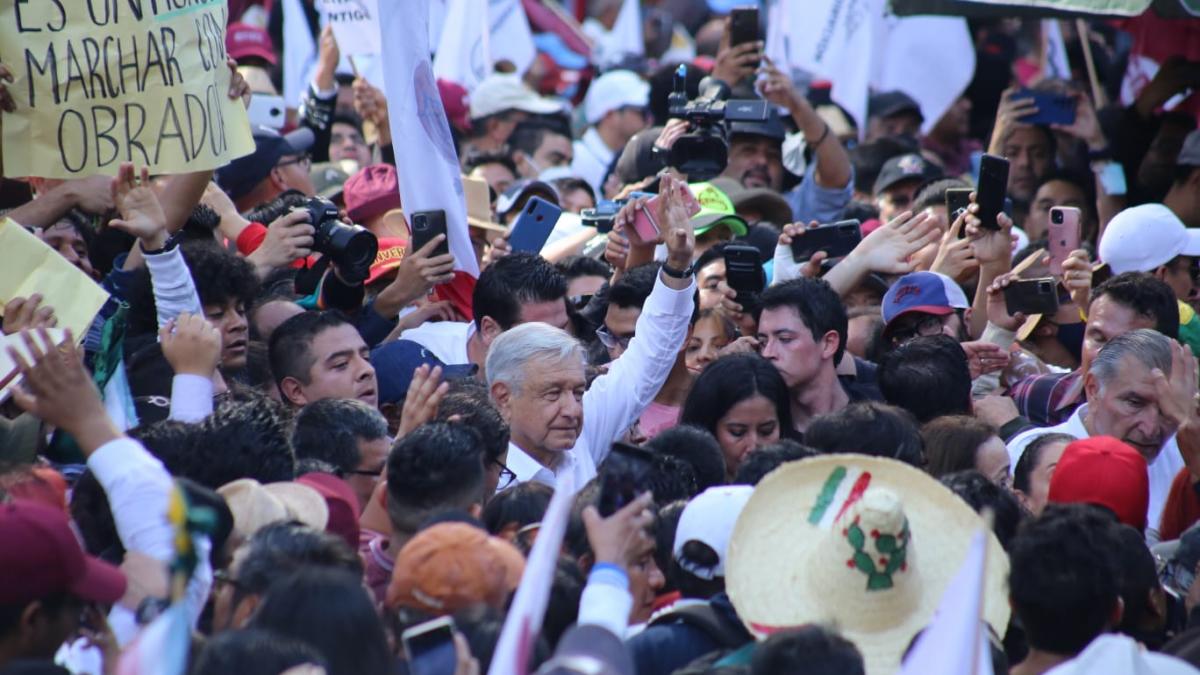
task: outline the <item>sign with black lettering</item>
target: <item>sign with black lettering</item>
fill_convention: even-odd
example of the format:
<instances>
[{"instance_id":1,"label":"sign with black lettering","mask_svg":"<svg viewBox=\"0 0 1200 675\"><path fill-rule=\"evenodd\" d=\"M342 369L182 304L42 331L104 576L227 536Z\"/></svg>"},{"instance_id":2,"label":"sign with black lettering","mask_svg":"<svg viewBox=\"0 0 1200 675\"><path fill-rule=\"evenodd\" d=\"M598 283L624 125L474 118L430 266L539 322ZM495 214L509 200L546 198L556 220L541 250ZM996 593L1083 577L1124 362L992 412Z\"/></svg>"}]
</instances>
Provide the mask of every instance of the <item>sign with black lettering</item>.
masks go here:
<instances>
[{"instance_id":1,"label":"sign with black lettering","mask_svg":"<svg viewBox=\"0 0 1200 675\"><path fill-rule=\"evenodd\" d=\"M376 55L380 53L380 31L378 19L378 7L377 0L322 0L320 6L328 24L332 26L341 55Z\"/></svg>"},{"instance_id":2,"label":"sign with black lettering","mask_svg":"<svg viewBox=\"0 0 1200 675\"><path fill-rule=\"evenodd\" d=\"M211 169L254 151L244 104L227 96L231 75L225 53L226 0L5 0L0 3L0 60L11 70L15 80L9 86L18 110L3 117L3 165L6 175L72 178L95 174L116 174L120 163L130 161L157 174Z\"/></svg>"}]
</instances>

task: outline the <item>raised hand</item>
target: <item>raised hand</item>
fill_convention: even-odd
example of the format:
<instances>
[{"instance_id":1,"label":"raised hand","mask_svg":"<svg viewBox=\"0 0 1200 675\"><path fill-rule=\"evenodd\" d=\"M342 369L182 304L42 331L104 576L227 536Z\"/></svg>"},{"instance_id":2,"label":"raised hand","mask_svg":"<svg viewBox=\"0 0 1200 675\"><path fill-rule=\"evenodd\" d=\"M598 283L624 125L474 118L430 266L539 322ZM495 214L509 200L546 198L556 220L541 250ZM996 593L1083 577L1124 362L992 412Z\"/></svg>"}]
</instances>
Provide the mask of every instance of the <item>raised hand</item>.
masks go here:
<instances>
[{"instance_id":1,"label":"raised hand","mask_svg":"<svg viewBox=\"0 0 1200 675\"><path fill-rule=\"evenodd\" d=\"M969 369L973 380L985 374L999 371L1007 367L1011 355L1000 346L986 342L973 341L960 343L967 355Z\"/></svg>"},{"instance_id":2,"label":"raised hand","mask_svg":"<svg viewBox=\"0 0 1200 675\"><path fill-rule=\"evenodd\" d=\"M19 297L14 297L5 305L2 320L3 334L8 335L15 334L25 330L31 330L57 326L57 320L53 307L46 305L41 307L42 295L35 293L27 298Z\"/></svg>"},{"instance_id":3,"label":"raised hand","mask_svg":"<svg viewBox=\"0 0 1200 675\"><path fill-rule=\"evenodd\" d=\"M231 56L227 60L227 65L231 72L230 86L227 94L230 99L242 99L244 105L248 107L252 96L252 92L248 83L244 77L238 70L237 62Z\"/></svg>"},{"instance_id":4,"label":"raised hand","mask_svg":"<svg viewBox=\"0 0 1200 675\"><path fill-rule=\"evenodd\" d=\"M157 195L150 182L149 168L145 167L137 174L132 163L125 162L120 165L118 176L111 181L111 192L114 203L121 217L110 221L110 226L137 237L144 251L161 249L167 241L166 217Z\"/></svg>"},{"instance_id":5,"label":"raised hand","mask_svg":"<svg viewBox=\"0 0 1200 675\"><path fill-rule=\"evenodd\" d=\"M935 220L926 211L915 215L910 212L903 212L865 237L849 256L860 256L870 272L886 274L903 274L913 271L914 264L908 259L923 247L939 239L940 233Z\"/></svg>"},{"instance_id":6,"label":"raised hand","mask_svg":"<svg viewBox=\"0 0 1200 675\"><path fill-rule=\"evenodd\" d=\"M164 356L176 374L190 374L211 378L221 359L222 341L220 331L202 316L183 312L176 318L169 321L159 330L159 338Z\"/></svg>"},{"instance_id":7,"label":"raised hand","mask_svg":"<svg viewBox=\"0 0 1200 675\"><path fill-rule=\"evenodd\" d=\"M1063 272L1061 281L1064 287L1069 293L1073 303L1082 310L1086 310L1090 303L1093 273L1092 266L1086 250L1079 249L1071 252L1062 264Z\"/></svg>"},{"instance_id":8,"label":"raised hand","mask_svg":"<svg viewBox=\"0 0 1200 675\"><path fill-rule=\"evenodd\" d=\"M727 16L724 23L724 30L711 76L731 86L746 78L752 77L762 58L762 52L764 45L762 41L745 43L735 46L731 46L731 21Z\"/></svg>"},{"instance_id":9,"label":"raised hand","mask_svg":"<svg viewBox=\"0 0 1200 675\"><path fill-rule=\"evenodd\" d=\"M441 366L436 366L431 369L428 365L421 365L415 371L402 410L396 438L402 438L421 425L434 419L441 401L449 390L449 383L441 381L442 371Z\"/></svg>"},{"instance_id":10,"label":"raised hand","mask_svg":"<svg viewBox=\"0 0 1200 675\"><path fill-rule=\"evenodd\" d=\"M650 492L641 495L607 518L603 518L595 506L587 506L582 513L582 518L586 531L588 540L594 553L596 562L614 564L626 569L653 543L646 530L653 521L653 515L650 510L653 498Z\"/></svg>"},{"instance_id":11,"label":"raised hand","mask_svg":"<svg viewBox=\"0 0 1200 675\"><path fill-rule=\"evenodd\" d=\"M957 281L963 281L973 273L979 266L979 262L975 259L971 242L967 239L960 237L964 222L964 218L961 214L943 235L936 255L930 270L943 274Z\"/></svg>"},{"instance_id":12,"label":"raised hand","mask_svg":"<svg viewBox=\"0 0 1200 675\"><path fill-rule=\"evenodd\" d=\"M1020 120L1024 117L1039 112L1033 98L1014 99L1013 95L1018 91L1014 88L1009 88L1004 91L997 109L997 113L988 152L994 155L1003 156L1003 143L1013 128L1025 125Z\"/></svg>"}]
</instances>

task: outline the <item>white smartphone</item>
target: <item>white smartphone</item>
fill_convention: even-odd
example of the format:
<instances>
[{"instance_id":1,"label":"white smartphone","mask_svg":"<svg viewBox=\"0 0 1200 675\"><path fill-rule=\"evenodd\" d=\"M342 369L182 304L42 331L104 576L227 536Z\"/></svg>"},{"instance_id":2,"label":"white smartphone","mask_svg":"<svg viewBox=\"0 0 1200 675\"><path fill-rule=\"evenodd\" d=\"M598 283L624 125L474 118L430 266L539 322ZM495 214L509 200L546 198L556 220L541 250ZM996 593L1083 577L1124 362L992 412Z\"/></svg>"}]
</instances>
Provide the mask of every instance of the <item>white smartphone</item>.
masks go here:
<instances>
[{"instance_id":1,"label":"white smartphone","mask_svg":"<svg viewBox=\"0 0 1200 675\"><path fill-rule=\"evenodd\" d=\"M286 105L283 97L258 94L254 94L251 98L248 113L250 124L257 126L264 126L276 129L282 129L285 123L286 115Z\"/></svg>"}]
</instances>

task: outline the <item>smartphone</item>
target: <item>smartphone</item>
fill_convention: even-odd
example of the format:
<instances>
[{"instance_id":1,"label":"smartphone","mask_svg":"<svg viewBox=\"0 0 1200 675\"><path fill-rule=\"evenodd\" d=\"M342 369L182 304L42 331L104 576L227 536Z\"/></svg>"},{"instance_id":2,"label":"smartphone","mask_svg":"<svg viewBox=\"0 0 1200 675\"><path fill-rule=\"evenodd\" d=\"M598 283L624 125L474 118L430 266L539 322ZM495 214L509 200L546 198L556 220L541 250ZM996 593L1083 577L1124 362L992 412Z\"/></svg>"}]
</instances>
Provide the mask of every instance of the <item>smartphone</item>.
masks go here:
<instances>
[{"instance_id":1,"label":"smartphone","mask_svg":"<svg viewBox=\"0 0 1200 675\"><path fill-rule=\"evenodd\" d=\"M653 195L635 215L633 227L643 242L657 241L661 230L655 215L657 212L660 195ZM697 199L686 185L679 185L680 195L683 200L686 211L689 217L694 217L702 208Z\"/></svg>"},{"instance_id":2,"label":"smartphone","mask_svg":"<svg viewBox=\"0 0 1200 675\"><path fill-rule=\"evenodd\" d=\"M608 517L631 502L643 493L651 489L649 479L653 465L653 456L648 450L626 443L618 442L612 445L611 451L599 470L600 486L597 508L601 516Z\"/></svg>"},{"instance_id":3,"label":"smartphone","mask_svg":"<svg viewBox=\"0 0 1200 675\"><path fill-rule=\"evenodd\" d=\"M415 252L423 247L437 235L447 235L446 219L444 210L432 210L413 213L410 220L412 239L410 250ZM432 251L431 257L449 254L448 236Z\"/></svg>"},{"instance_id":4,"label":"smartphone","mask_svg":"<svg viewBox=\"0 0 1200 675\"><path fill-rule=\"evenodd\" d=\"M251 124L277 129L281 129L285 126L286 106L284 98L279 96L253 94L248 109L248 117Z\"/></svg>"},{"instance_id":5,"label":"smartphone","mask_svg":"<svg viewBox=\"0 0 1200 675\"><path fill-rule=\"evenodd\" d=\"M532 197L524 206L521 213L513 224L509 232L509 243L513 251L523 251L536 254L540 252L555 226L562 211L559 207L539 197Z\"/></svg>"},{"instance_id":6,"label":"smartphone","mask_svg":"<svg viewBox=\"0 0 1200 675\"><path fill-rule=\"evenodd\" d=\"M1003 211L1005 199L1007 195L1007 185L1009 169L1009 163L1006 159L985 153L981 160L978 185L976 192L976 201L979 207L976 215L980 220L980 227L993 230L999 230L997 216Z\"/></svg>"},{"instance_id":7,"label":"smartphone","mask_svg":"<svg viewBox=\"0 0 1200 675\"><path fill-rule=\"evenodd\" d=\"M582 224L588 227L594 227L599 233L606 233L612 230L614 218L624 204L616 201L602 200L594 208L584 209L580 212Z\"/></svg>"},{"instance_id":8,"label":"smartphone","mask_svg":"<svg viewBox=\"0 0 1200 675\"><path fill-rule=\"evenodd\" d=\"M1052 314L1058 310L1059 302L1056 279L1048 277L1014 281L1004 288L1004 294L1007 310L1010 315L1021 313L1026 315L1039 314Z\"/></svg>"},{"instance_id":9,"label":"smartphone","mask_svg":"<svg viewBox=\"0 0 1200 675\"><path fill-rule=\"evenodd\" d=\"M745 311L753 311L758 295L766 287L766 280L762 265L761 256L757 248L740 244L728 244L724 250L724 258L726 265L726 283L737 292L736 302L742 305Z\"/></svg>"},{"instance_id":10,"label":"smartphone","mask_svg":"<svg viewBox=\"0 0 1200 675\"><path fill-rule=\"evenodd\" d=\"M1050 271L1056 277L1061 278L1063 273L1062 265L1071 252L1079 248L1081 233L1081 210L1073 207L1052 207L1049 214L1048 239L1048 247L1050 255Z\"/></svg>"},{"instance_id":11,"label":"smartphone","mask_svg":"<svg viewBox=\"0 0 1200 675\"><path fill-rule=\"evenodd\" d=\"M761 40L759 30L760 29L758 7L733 8L730 13L730 47L750 42L757 42ZM756 61L755 65L756 69L760 65Z\"/></svg>"},{"instance_id":12,"label":"smartphone","mask_svg":"<svg viewBox=\"0 0 1200 675\"><path fill-rule=\"evenodd\" d=\"M947 213L948 225L952 225L954 221L958 218L961 212L966 211L970 203L970 193L974 190L970 188L948 188L945 194L945 202ZM964 239L967 235L965 226L960 230L959 237Z\"/></svg>"},{"instance_id":13,"label":"smartphone","mask_svg":"<svg viewBox=\"0 0 1200 675\"><path fill-rule=\"evenodd\" d=\"M809 229L801 236L793 238L791 246L794 261L801 263L806 262L818 251L825 251L828 259L845 257L862 241L860 221L851 219L823 225Z\"/></svg>"},{"instance_id":14,"label":"smartphone","mask_svg":"<svg viewBox=\"0 0 1200 675\"><path fill-rule=\"evenodd\" d=\"M1021 122L1028 124L1045 125L1059 124L1064 125L1072 125L1075 120L1076 102L1071 96L1049 92L1041 92L1023 88L1012 95L1012 100L1033 99L1038 111L1020 118Z\"/></svg>"},{"instance_id":15,"label":"smartphone","mask_svg":"<svg viewBox=\"0 0 1200 675\"><path fill-rule=\"evenodd\" d=\"M401 635L408 666L408 672L412 675L455 675L457 662L454 640L454 623L451 617L444 616L407 628Z\"/></svg>"}]
</instances>

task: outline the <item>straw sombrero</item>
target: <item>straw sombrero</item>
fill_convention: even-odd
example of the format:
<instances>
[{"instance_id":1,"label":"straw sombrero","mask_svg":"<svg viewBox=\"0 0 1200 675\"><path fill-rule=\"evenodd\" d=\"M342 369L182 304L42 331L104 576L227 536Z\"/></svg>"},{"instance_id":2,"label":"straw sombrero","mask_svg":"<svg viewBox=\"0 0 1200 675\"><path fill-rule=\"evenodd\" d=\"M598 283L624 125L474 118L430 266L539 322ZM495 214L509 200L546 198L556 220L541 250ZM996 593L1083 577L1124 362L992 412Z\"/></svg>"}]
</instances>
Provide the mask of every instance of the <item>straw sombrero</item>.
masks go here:
<instances>
[{"instance_id":1,"label":"straw sombrero","mask_svg":"<svg viewBox=\"0 0 1200 675\"><path fill-rule=\"evenodd\" d=\"M742 621L759 640L781 630L814 623L831 625L856 644L864 656L868 675L890 675L898 670L902 654L916 633L929 624L945 589L964 560L974 531L987 528L982 519L961 499L928 475L899 461L849 454L822 456L785 464L759 483L735 525L726 568L727 591ZM1010 613L1007 597L1008 560L997 539L989 530L984 605L985 618L999 636L1005 633Z\"/></svg>"}]
</instances>

